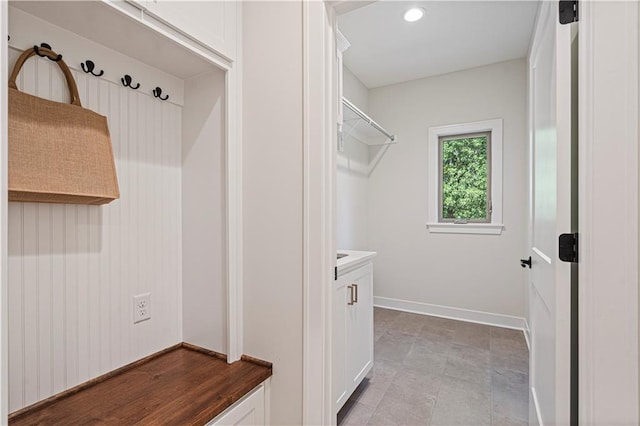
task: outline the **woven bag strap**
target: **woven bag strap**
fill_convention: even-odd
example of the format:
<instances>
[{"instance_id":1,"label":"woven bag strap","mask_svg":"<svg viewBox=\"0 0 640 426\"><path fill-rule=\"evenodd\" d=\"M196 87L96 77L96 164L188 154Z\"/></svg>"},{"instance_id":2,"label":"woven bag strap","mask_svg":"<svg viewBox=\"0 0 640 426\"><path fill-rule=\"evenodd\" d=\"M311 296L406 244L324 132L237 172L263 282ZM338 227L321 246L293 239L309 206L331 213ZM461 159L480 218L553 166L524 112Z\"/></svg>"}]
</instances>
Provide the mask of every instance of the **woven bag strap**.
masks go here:
<instances>
[{"instance_id":1,"label":"woven bag strap","mask_svg":"<svg viewBox=\"0 0 640 426\"><path fill-rule=\"evenodd\" d=\"M64 75L69 89L71 104L81 106L81 103L76 83L70 70L64 61L61 58L57 63ZM33 47L29 49L25 50L17 60L9 79L8 83L9 87L17 90L16 80L19 73L26 60L37 53ZM53 51L44 47L39 47L38 49L40 53L52 59L55 59L59 56Z\"/></svg>"}]
</instances>

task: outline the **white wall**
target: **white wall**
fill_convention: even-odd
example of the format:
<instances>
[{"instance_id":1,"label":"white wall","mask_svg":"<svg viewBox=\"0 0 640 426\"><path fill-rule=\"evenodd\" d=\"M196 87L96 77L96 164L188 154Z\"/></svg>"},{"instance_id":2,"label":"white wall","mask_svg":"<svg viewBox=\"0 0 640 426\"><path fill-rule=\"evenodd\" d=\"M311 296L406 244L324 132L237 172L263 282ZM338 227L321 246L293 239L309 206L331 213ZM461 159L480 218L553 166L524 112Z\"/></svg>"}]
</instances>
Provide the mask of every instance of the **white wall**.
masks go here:
<instances>
[{"instance_id":1,"label":"white wall","mask_svg":"<svg viewBox=\"0 0 640 426\"><path fill-rule=\"evenodd\" d=\"M337 216L336 222L337 236L337 249L368 250L368 237L367 233L368 221L368 177L365 172L369 159L369 147L353 138L345 137L344 142L344 151L337 154L337 202L336 206ZM349 69L343 66L343 95L364 112L368 112L368 90Z\"/></svg>"},{"instance_id":2,"label":"white wall","mask_svg":"<svg viewBox=\"0 0 640 426\"><path fill-rule=\"evenodd\" d=\"M525 60L521 59L369 90L369 109L372 116L398 136L399 143L390 147L370 177L369 194L369 249L379 252L375 262L375 296L523 317L524 313L525 274L518 263L525 253L527 188L526 183L526 69ZM501 117L504 121L503 182L503 214L505 229L501 235L430 234L425 226L427 219L428 127L483 120Z\"/></svg>"},{"instance_id":3,"label":"white wall","mask_svg":"<svg viewBox=\"0 0 640 426\"><path fill-rule=\"evenodd\" d=\"M225 75L220 69L211 72L185 82L185 98L182 149L182 230L183 234L182 247L183 253L182 284L183 341L227 354L227 295L225 194L224 107Z\"/></svg>"},{"instance_id":4,"label":"white wall","mask_svg":"<svg viewBox=\"0 0 640 426\"><path fill-rule=\"evenodd\" d=\"M303 108L302 3L298 2L243 2L243 181L244 237L243 266L244 353L273 362L273 375L271 383L271 422L276 425L302 424L303 297L302 293L303 211L303 143L302 112Z\"/></svg>"},{"instance_id":5,"label":"white wall","mask_svg":"<svg viewBox=\"0 0 640 426\"><path fill-rule=\"evenodd\" d=\"M345 97L359 108L366 113L368 111L369 99L369 90L347 67L343 65L343 79L342 83L343 95Z\"/></svg>"},{"instance_id":6,"label":"white wall","mask_svg":"<svg viewBox=\"0 0 640 426\"><path fill-rule=\"evenodd\" d=\"M181 107L168 102L160 102L148 93L132 90L74 70L83 105L108 117L119 182L121 198L105 206L17 203L9 203L9 279L9 410L13 411L181 341L181 243L180 202L181 168ZM45 59L31 59L25 65L19 79L19 87L30 93L61 101L69 98L63 78L56 65ZM133 295L151 291L152 319L134 325L132 321ZM11 67L20 52L11 49L10 62Z\"/></svg>"}]
</instances>

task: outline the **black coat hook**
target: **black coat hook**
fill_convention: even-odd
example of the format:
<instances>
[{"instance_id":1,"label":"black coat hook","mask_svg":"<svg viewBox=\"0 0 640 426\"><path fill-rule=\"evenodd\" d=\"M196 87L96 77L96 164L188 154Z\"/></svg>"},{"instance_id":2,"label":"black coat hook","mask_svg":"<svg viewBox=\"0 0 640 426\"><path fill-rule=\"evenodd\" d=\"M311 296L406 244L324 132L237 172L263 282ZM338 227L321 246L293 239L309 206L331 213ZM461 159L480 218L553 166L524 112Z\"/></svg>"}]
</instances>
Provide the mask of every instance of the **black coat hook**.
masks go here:
<instances>
[{"instance_id":1,"label":"black coat hook","mask_svg":"<svg viewBox=\"0 0 640 426\"><path fill-rule=\"evenodd\" d=\"M49 44L45 43L41 43L40 48L36 45L32 46L37 55L41 57L45 57L55 62L57 62L61 60L63 56L59 54L54 58L46 54L41 54L39 49L41 48L45 48L49 50L53 50Z\"/></svg>"},{"instance_id":2,"label":"black coat hook","mask_svg":"<svg viewBox=\"0 0 640 426\"><path fill-rule=\"evenodd\" d=\"M84 62L86 63L81 63L81 67L84 72L92 74L94 76L99 77L103 75L104 74L104 70L100 70L100 72L96 74L94 71L95 65L93 61L89 60L88 60Z\"/></svg>"},{"instance_id":3,"label":"black coat hook","mask_svg":"<svg viewBox=\"0 0 640 426\"><path fill-rule=\"evenodd\" d=\"M140 83L137 83L135 87L131 85L132 81L132 77L129 75L125 75L121 80L122 84L126 87L130 87L132 89L136 90L140 87Z\"/></svg>"},{"instance_id":4,"label":"black coat hook","mask_svg":"<svg viewBox=\"0 0 640 426\"><path fill-rule=\"evenodd\" d=\"M164 97L160 96L162 95L162 90L160 87L156 87L153 91L153 93L154 97L158 98L164 101L168 99L169 97L169 95L165 95Z\"/></svg>"}]
</instances>

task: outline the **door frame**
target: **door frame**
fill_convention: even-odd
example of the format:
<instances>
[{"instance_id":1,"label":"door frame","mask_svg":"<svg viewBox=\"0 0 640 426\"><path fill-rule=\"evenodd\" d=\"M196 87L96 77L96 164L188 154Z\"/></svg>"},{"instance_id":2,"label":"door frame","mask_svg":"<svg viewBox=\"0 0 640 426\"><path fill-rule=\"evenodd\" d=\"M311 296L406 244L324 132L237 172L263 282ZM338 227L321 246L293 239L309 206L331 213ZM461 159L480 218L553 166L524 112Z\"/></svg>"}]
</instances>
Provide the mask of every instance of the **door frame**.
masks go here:
<instances>
[{"instance_id":1,"label":"door frame","mask_svg":"<svg viewBox=\"0 0 640 426\"><path fill-rule=\"evenodd\" d=\"M335 424L336 420L332 414L332 389L331 298L332 282L334 278L333 269L336 265L335 210L337 138L336 116L337 112L336 44L333 29L335 25L335 12L333 4L323 2L303 1L302 7L303 45L303 376L303 392L302 423L307 425L320 424L326 425Z\"/></svg>"},{"instance_id":2,"label":"door frame","mask_svg":"<svg viewBox=\"0 0 640 426\"><path fill-rule=\"evenodd\" d=\"M606 3L582 0L580 4L579 59L579 191L580 254L579 329L579 423L604 424L615 420L636 425L640 419L638 372L639 357L638 228L638 189L639 78L638 73L639 49L638 25L640 11L637 2L621 2L614 8ZM331 118L336 114L336 100L328 93L318 93L318 84L333 88L335 56L330 45L319 42L321 33L327 42L332 39L336 12L351 6L354 2L325 0L323 8L313 7L314 2L306 2L303 17L303 45L305 62L304 113L305 120L304 195L305 234L304 241L304 308L303 424L332 424L331 405L331 366L330 287L326 281L335 262L332 257L335 252L335 179L331 154L337 143ZM609 205L622 206L623 215L612 218ZM312 129L324 129L326 138L313 133ZM318 76L312 65L320 64L323 75ZM314 149L330 157L313 157ZM611 191L611 182L619 184L620 191ZM313 271L321 271L322 278L309 275ZM311 212L318 205L323 206L319 211ZM319 14L324 22L318 27ZM314 354L322 354L320 361Z\"/></svg>"},{"instance_id":3,"label":"door frame","mask_svg":"<svg viewBox=\"0 0 640 426\"><path fill-rule=\"evenodd\" d=\"M8 226L8 203L6 199L0 200L0 424L6 424L8 413L8 298L8 272L7 268L8 260L8 240L7 236ZM0 1L0 58L8 58L8 1ZM8 136L8 84L0 84L0 141L6 141ZM8 194L8 167L0 167L0 193L3 198ZM0 165L8 165L8 144L0 142ZM8 66L0 66L0 82L8 81Z\"/></svg>"},{"instance_id":4,"label":"door frame","mask_svg":"<svg viewBox=\"0 0 640 426\"><path fill-rule=\"evenodd\" d=\"M578 298L579 314L579 424L639 424L638 361L638 176L638 116L639 112L638 73L639 46L638 37L639 8L637 2L620 2L614 7L606 2L580 1L579 61L579 271L580 281ZM614 218L611 206L617 206Z\"/></svg>"}]
</instances>

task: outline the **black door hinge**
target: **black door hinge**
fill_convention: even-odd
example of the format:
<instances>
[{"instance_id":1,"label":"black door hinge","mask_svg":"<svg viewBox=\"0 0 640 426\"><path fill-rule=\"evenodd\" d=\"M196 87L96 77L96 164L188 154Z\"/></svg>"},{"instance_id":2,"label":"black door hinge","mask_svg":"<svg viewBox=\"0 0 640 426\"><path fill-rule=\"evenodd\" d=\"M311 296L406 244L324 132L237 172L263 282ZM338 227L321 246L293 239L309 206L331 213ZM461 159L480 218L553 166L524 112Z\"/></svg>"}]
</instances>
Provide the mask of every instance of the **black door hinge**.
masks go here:
<instances>
[{"instance_id":1,"label":"black door hinge","mask_svg":"<svg viewBox=\"0 0 640 426\"><path fill-rule=\"evenodd\" d=\"M560 24L567 24L579 21L579 2L576 0L574 1L559 1L559 20Z\"/></svg>"},{"instance_id":2,"label":"black door hinge","mask_svg":"<svg viewBox=\"0 0 640 426\"><path fill-rule=\"evenodd\" d=\"M561 234L559 237L559 259L564 262L577 263L578 261L578 233L573 233L569 234Z\"/></svg>"},{"instance_id":3,"label":"black door hinge","mask_svg":"<svg viewBox=\"0 0 640 426\"><path fill-rule=\"evenodd\" d=\"M334 280L337 281L338 275L337 267L338 266L334 267Z\"/></svg>"}]
</instances>

